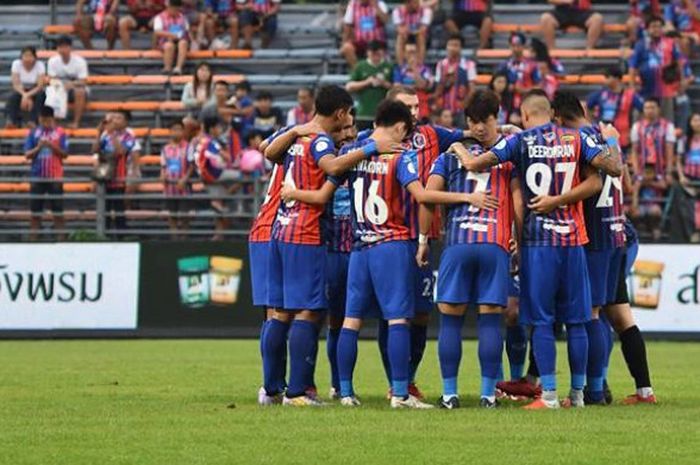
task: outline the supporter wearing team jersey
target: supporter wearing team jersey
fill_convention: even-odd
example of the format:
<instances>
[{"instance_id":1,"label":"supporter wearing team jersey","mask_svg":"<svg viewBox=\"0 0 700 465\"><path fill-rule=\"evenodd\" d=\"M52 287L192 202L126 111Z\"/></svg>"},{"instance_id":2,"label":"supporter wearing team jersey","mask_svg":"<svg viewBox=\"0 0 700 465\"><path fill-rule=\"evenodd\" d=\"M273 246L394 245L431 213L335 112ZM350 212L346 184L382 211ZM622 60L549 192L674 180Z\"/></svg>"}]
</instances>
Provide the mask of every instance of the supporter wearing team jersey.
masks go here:
<instances>
[{"instance_id":1,"label":"supporter wearing team jersey","mask_svg":"<svg viewBox=\"0 0 700 465\"><path fill-rule=\"evenodd\" d=\"M520 116L518 108L514 106L514 97L513 93L509 87L508 76L506 71L501 70L493 75L489 84L489 89L495 92L499 98L500 104L498 119L499 124L509 124L520 125Z\"/></svg>"},{"instance_id":2,"label":"supporter wearing team jersey","mask_svg":"<svg viewBox=\"0 0 700 465\"><path fill-rule=\"evenodd\" d=\"M417 45L418 59L421 63L424 61L427 41L428 29L432 21L432 10L426 6L422 6L420 0L404 0L403 4L395 8L392 13L392 20L396 29L396 40L395 44L396 60L397 64L403 65L405 59L404 48L410 39Z\"/></svg>"},{"instance_id":3,"label":"supporter wearing team jersey","mask_svg":"<svg viewBox=\"0 0 700 465\"><path fill-rule=\"evenodd\" d=\"M690 56L692 45L700 42L700 2L697 0L672 0L664 6L663 17L665 21L665 29L678 31L683 36L682 45L683 53Z\"/></svg>"},{"instance_id":4,"label":"supporter wearing team jersey","mask_svg":"<svg viewBox=\"0 0 700 465\"><path fill-rule=\"evenodd\" d=\"M584 29L587 34L586 47L589 51L595 47L603 31L603 16L599 13L592 11L591 0L548 0L549 4L554 5L553 11L543 13L540 19L540 26L543 38L547 45L550 49L555 48L556 33L557 29L565 30L570 27L574 27Z\"/></svg>"},{"instance_id":5,"label":"supporter wearing team jersey","mask_svg":"<svg viewBox=\"0 0 700 465\"><path fill-rule=\"evenodd\" d=\"M662 113L666 119L672 120L674 113L673 100L678 90L675 85L680 80L683 73L680 61L681 57L680 50L672 38L663 36L663 19L657 16L649 19L646 24L647 37L638 41L629 60L629 73L631 82L635 83L639 75L641 82L641 93L644 98L653 97L660 99L662 106Z\"/></svg>"},{"instance_id":6,"label":"supporter wearing team jersey","mask_svg":"<svg viewBox=\"0 0 700 465\"><path fill-rule=\"evenodd\" d=\"M238 21L242 30L244 43L243 48L252 49L252 40L254 33L258 30L262 32L262 48L268 48L271 41L276 35L278 23L277 16L279 12L281 4L281 0L237 0L238 17Z\"/></svg>"},{"instance_id":7,"label":"supporter wearing team jersey","mask_svg":"<svg viewBox=\"0 0 700 465\"><path fill-rule=\"evenodd\" d=\"M217 28L228 29L230 38L230 49L238 49L239 33L239 22L236 14L237 6L236 0L204 0L204 11L199 18L199 28L207 42L207 48L211 45L217 35Z\"/></svg>"},{"instance_id":8,"label":"supporter wearing team jersey","mask_svg":"<svg viewBox=\"0 0 700 465\"><path fill-rule=\"evenodd\" d=\"M68 140L64 129L56 125L53 108L44 105L39 112L39 126L30 130L24 145L24 157L31 162L30 177L43 180L39 182L32 182L30 188L31 195L30 208L32 214L30 226L30 240L38 239L37 233L41 226L41 217L43 213L44 195L48 194L55 197L48 200L51 207L55 229L60 230L64 228L62 199L57 197L63 195L63 186L61 181L44 181L46 180L63 178L63 159L68 156ZM59 240L66 236L62 233L58 233Z\"/></svg>"},{"instance_id":9,"label":"supporter wearing team jersey","mask_svg":"<svg viewBox=\"0 0 700 465\"><path fill-rule=\"evenodd\" d=\"M691 188L691 183L696 184L700 182L700 113L695 112L689 119L686 134L681 145L677 159L677 170L682 187Z\"/></svg>"},{"instance_id":10,"label":"supporter wearing team jersey","mask_svg":"<svg viewBox=\"0 0 700 465\"><path fill-rule=\"evenodd\" d=\"M624 319L626 325L620 330L626 360L637 354L630 350L630 338L636 339L632 347L644 346L644 341L631 330L625 334L634 324L629 307L626 284L625 265L626 259L625 236L625 220L623 202L623 178L602 173L603 185L600 193L584 200L584 214L589 241L585 248L591 286L592 307L592 319L586 325L589 343L586 392L585 403L605 405L604 391L605 369L608 365L609 352L608 341L605 332L610 330L600 319L601 310L605 309L610 321L618 328ZM570 128L579 129L600 146L606 152L618 141L614 138L604 141L598 128L591 126L585 118L584 110L576 96L571 93L563 92L557 94L553 102L554 115L558 123ZM645 351L642 351L643 367L647 366ZM647 382L646 387L651 385Z\"/></svg>"},{"instance_id":11,"label":"supporter wearing team jersey","mask_svg":"<svg viewBox=\"0 0 700 465\"><path fill-rule=\"evenodd\" d=\"M537 213L538 205L545 197L572 196L575 189L581 182L583 172L590 174L591 167L604 169L612 174L620 174L620 159L601 155L602 151L598 145L581 132L559 127L550 122L551 106L542 91L532 91L524 97L521 109L526 130L499 142L487 153L477 156L467 154L459 156L467 171L480 172L487 168L509 161L513 163L522 186L523 198L526 206L521 236L520 307L520 323L533 325L533 348L541 377L543 392L542 397L525 408L531 409L556 408L560 406L556 391L554 322L566 323L571 373L570 403L574 406L582 406L588 350L588 340L584 324L591 318L590 286L583 247L588 241L580 197L561 208L552 208L549 213ZM581 278L572 280L573 275Z\"/></svg>"},{"instance_id":12,"label":"supporter wearing team jersey","mask_svg":"<svg viewBox=\"0 0 700 465\"><path fill-rule=\"evenodd\" d=\"M435 83L431 69L419 60L416 44L409 41L405 45L404 50L406 63L403 65L396 65L393 74L393 85L410 87L416 91L419 101L419 110L418 121L425 121L430 115L430 91Z\"/></svg>"},{"instance_id":13,"label":"supporter wearing team jersey","mask_svg":"<svg viewBox=\"0 0 700 465\"><path fill-rule=\"evenodd\" d=\"M644 25L647 19L653 16L657 16L661 15L661 8L659 0L630 0L630 13L626 25L629 43L632 44L642 37L644 32Z\"/></svg>"},{"instance_id":14,"label":"supporter wearing team jersey","mask_svg":"<svg viewBox=\"0 0 700 465\"><path fill-rule=\"evenodd\" d=\"M474 89L474 83L477 76L475 63L461 56L463 41L461 35L455 34L448 38L446 46L446 57L438 62L436 66L435 77L436 90L434 95L436 100L435 104L436 108L444 108L452 111L456 126L460 127L464 125L464 109Z\"/></svg>"},{"instance_id":15,"label":"supporter wearing team jersey","mask_svg":"<svg viewBox=\"0 0 700 465\"><path fill-rule=\"evenodd\" d=\"M91 39L94 32L100 32L104 34L109 50L113 49L116 41L117 33L117 17L119 0L78 0L76 3L76 14L73 24L76 33L86 49L93 49Z\"/></svg>"},{"instance_id":16,"label":"supporter wearing team jersey","mask_svg":"<svg viewBox=\"0 0 700 465\"><path fill-rule=\"evenodd\" d=\"M635 110L640 113L643 109L644 100L633 87L624 87L622 81L622 73L619 66L612 66L606 72L606 83L603 88L590 94L587 98L586 104L591 117L597 121L612 124L620 134L620 146L626 152L630 146L630 131Z\"/></svg>"},{"instance_id":17,"label":"supporter wearing team jersey","mask_svg":"<svg viewBox=\"0 0 700 465\"><path fill-rule=\"evenodd\" d=\"M364 57L368 46L372 41L386 42L385 26L389 20L389 11L387 5L381 0L350 0L343 18L343 35L342 44L339 52L346 60L350 69L355 66L359 57Z\"/></svg>"},{"instance_id":18,"label":"supporter wearing team jersey","mask_svg":"<svg viewBox=\"0 0 700 465\"><path fill-rule=\"evenodd\" d=\"M187 231L189 224L188 219L180 215L191 208L182 198L192 193L190 179L194 172L194 160L188 157L187 149L188 143L184 136L184 127L182 121L175 121L170 125L171 139L162 149L160 154L161 176L164 186L164 192L166 196L166 205L170 213L168 220L171 233L176 240L179 236L178 231Z\"/></svg>"},{"instance_id":19,"label":"supporter wearing team jersey","mask_svg":"<svg viewBox=\"0 0 700 465\"><path fill-rule=\"evenodd\" d=\"M545 92L551 101L559 87L560 81L565 76L565 69L561 62L557 59L551 56L548 48L542 41L537 38L533 37L530 42L530 50L533 58L537 64L541 79L540 86Z\"/></svg>"},{"instance_id":20,"label":"supporter wearing team jersey","mask_svg":"<svg viewBox=\"0 0 700 465\"><path fill-rule=\"evenodd\" d=\"M452 13L445 23L445 27L448 33L453 34L461 34L462 29L468 25L475 27L479 30L479 48L490 48L493 23L493 19L491 13L491 0L454 0Z\"/></svg>"},{"instance_id":21,"label":"supporter wearing team jersey","mask_svg":"<svg viewBox=\"0 0 700 465\"><path fill-rule=\"evenodd\" d=\"M167 8L156 16L155 15L153 28L154 34L154 40L157 46L163 53L163 73L168 74L172 72L175 74L182 74L183 67L187 56L190 38L189 33L190 25L185 15L182 10L183 4L183 0L169 0Z\"/></svg>"},{"instance_id":22,"label":"supporter wearing team jersey","mask_svg":"<svg viewBox=\"0 0 700 465\"><path fill-rule=\"evenodd\" d=\"M441 153L432 167L426 189L468 193L475 198L467 205L454 205L447 208L445 248L440 261L436 296L441 315L438 351L443 381L443 394L439 402L440 407L451 409L459 407L457 378L461 356L461 333L464 315L469 305L477 305L479 314L478 330L481 371L481 407L496 408L495 392L502 355L501 314L507 302L509 279L509 245L512 230L513 204L521 206L519 181L514 177L511 162L498 165L482 173L465 172L457 156L451 153ZM491 91L477 91L467 112L467 120L475 140L468 146L471 152L477 154L485 152L499 141L497 117L499 110L499 97ZM429 231L432 223L432 210L428 207L421 207L420 221L421 231L418 259L427 263ZM519 197L514 203L512 196Z\"/></svg>"},{"instance_id":23,"label":"supporter wearing team jersey","mask_svg":"<svg viewBox=\"0 0 700 465\"><path fill-rule=\"evenodd\" d=\"M131 31L136 30L144 32L152 30L153 26L153 18L165 8L165 0L127 0L126 3L128 10L128 14L118 20L119 36L123 49L131 49Z\"/></svg>"},{"instance_id":24,"label":"supporter wearing team jersey","mask_svg":"<svg viewBox=\"0 0 700 465\"><path fill-rule=\"evenodd\" d=\"M522 95L529 90L540 84L542 78L537 63L533 60L525 56L525 51L526 39L524 34L518 32L511 34L509 41L512 54L510 58L504 62L498 67L497 72L507 74L510 90L513 94L513 107L518 108L522 100Z\"/></svg>"},{"instance_id":25,"label":"supporter wearing team jersey","mask_svg":"<svg viewBox=\"0 0 700 465\"><path fill-rule=\"evenodd\" d=\"M287 114L286 124L289 126L299 125L307 123L312 119L314 112L314 100L313 91L307 87L302 87L297 92L297 105L290 109Z\"/></svg>"}]
</instances>

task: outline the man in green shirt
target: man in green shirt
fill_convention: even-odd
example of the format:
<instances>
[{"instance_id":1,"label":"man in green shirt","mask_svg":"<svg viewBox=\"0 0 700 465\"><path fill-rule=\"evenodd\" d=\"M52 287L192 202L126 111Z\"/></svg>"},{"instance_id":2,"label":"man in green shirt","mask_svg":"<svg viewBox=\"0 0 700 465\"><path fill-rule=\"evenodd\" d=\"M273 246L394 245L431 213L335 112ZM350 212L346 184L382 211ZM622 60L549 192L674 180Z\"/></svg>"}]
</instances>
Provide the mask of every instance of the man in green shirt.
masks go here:
<instances>
[{"instance_id":1,"label":"man in green shirt","mask_svg":"<svg viewBox=\"0 0 700 465\"><path fill-rule=\"evenodd\" d=\"M345 88L352 93L356 93L358 129L365 129L370 127L375 115L377 106L384 98L388 90L392 87L393 65L385 59L385 43L378 41L373 41L368 44L367 59L359 62L351 72L350 79Z\"/></svg>"}]
</instances>

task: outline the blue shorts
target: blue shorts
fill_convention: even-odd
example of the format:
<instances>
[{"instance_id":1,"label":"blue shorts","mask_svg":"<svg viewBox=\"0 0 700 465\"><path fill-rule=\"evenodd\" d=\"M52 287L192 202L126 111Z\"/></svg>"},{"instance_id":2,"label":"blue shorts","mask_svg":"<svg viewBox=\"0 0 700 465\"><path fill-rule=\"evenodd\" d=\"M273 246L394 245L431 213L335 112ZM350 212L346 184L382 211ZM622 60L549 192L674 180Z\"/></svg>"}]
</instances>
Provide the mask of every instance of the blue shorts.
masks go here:
<instances>
[{"instance_id":1,"label":"blue shorts","mask_svg":"<svg viewBox=\"0 0 700 465\"><path fill-rule=\"evenodd\" d=\"M270 308L269 301L268 287L270 242L249 242L249 259L251 278L251 283L253 299L253 305Z\"/></svg>"},{"instance_id":2,"label":"blue shorts","mask_svg":"<svg viewBox=\"0 0 700 465\"><path fill-rule=\"evenodd\" d=\"M413 317L415 308L415 295L414 288L416 267L412 244L408 241L391 241L351 252L349 265L346 310L346 317L353 318L363 318L374 315L379 310L383 319L387 320Z\"/></svg>"},{"instance_id":3,"label":"blue shorts","mask_svg":"<svg viewBox=\"0 0 700 465\"><path fill-rule=\"evenodd\" d=\"M593 307L603 306L614 303L616 299L621 270L624 265L625 253L625 247L602 250L585 250L589 275L591 294L591 299Z\"/></svg>"},{"instance_id":4,"label":"blue shorts","mask_svg":"<svg viewBox=\"0 0 700 465\"><path fill-rule=\"evenodd\" d=\"M639 243L635 241L628 244L627 247L625 265L625 275L628 276L630 275L638 254L639 248Z\"/></svg>"},{"instance_id":5,"label":"blue shorts","mask_svg":"<svg viewBox=\"0 0 700 465\"><path fill-rule=\"evenodd\" d=\"M508 298L519 298L520 294L520 280L519 275L511 275L509 281Z\"/></svg>"},{"instance_id":6,"label":"blue shorts","mask_svg":"<svg viewBox=\"0 0 700 465\"><path fill-rule=\"evenodd\" d=\"M415 259L413 261L416 267L415 278L415 313L430 313L434 307L434 301L433 301L435 282L435 278L432 265L429 263L424 267L419 267ZM411 242L413 249L412 251L414 258L417 253L418 244L416 240Z\"/></svg>"},{"instance_id":7,"label":"blue shorts","mask_svg":"<svg viewBox=\"0 0 700 465\"><path fill-rule=\"evenodd\" d=\"M350 253L336 252L329 251L326 256L326 295L328 302L329 315L342 318L345 313L345 308L347 291L348 271Z\"/></svg>"},{"instance_id":8,"label":"blue shorts","mask_svg":"<svg viewBox=\"0 0 700 465\"><path fill-rule=\"evenodd\" d=\"M584 248L580 246L566 247L532 246L521 248L520 297L520 325L548 325L556 322L569 324L584 323L590 320L592 309L589 276Z\"/></svg>"},{"instance_id":9,"label":"blue shorts","mask_svg":"<svg viewBox=\"0 0 700 465\"><path fill-rule=\"evenodd\" d=\"M437 302L453 304L493 305L505 307L507 303L509 282L509 268L510 258L508 252L495 244L484 243L482 244L458 244L447 247L442 253L437 282Z\"/></svg>"},{"instance_id":10,"label":"blue shorts","mask_svg":"<svg viewBox=\"0 0 700 465\"><path fill-rule=\"evenodd\" d=\"M325 292L326 288L325 263L327 249L326 245L309 245L284 243L272 240L270 244L269 262L269 306L291 311L300 310L325 310L328 306Z\"/></svg>"}]
</instances>

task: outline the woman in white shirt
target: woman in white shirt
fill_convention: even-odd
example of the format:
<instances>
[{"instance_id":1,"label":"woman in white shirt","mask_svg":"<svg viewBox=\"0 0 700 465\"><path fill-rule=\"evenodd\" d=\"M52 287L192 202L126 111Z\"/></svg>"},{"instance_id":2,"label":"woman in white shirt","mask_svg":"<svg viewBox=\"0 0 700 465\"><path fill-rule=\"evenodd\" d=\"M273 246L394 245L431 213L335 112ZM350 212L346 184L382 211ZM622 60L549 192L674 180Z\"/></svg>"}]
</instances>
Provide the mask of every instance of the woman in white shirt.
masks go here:
<instances>
[{"instance_id":1,"label":"woman in white shirt","mask_svg":"<svg viewBox=\"0 0 700 465\"><path fill-rule=\"evenodd\" d=\"M203 62L197 65L193 74L193 79L185 85L181 98L181 101L187 110L193 111L195 113L199 111L205 105L209 103L215 102L213 91L213 74L210 66L207 62Z\"/></svg>"},{"instance_id":2,"label":"woman in white shirt","mask_svg":"<svg viewBox=\"0 0 700 465\"><path fill-rule=\"evenodd\" d=\"M44 103L45 95L43 91L44 85L45 65L37 59L36 48L29 46L21 49L20 58L13 61L11 68L11 75L13 92L7 102L6 111L6 127L21 127L24 121L31 127L36 125L39 112Z\"/></svg>"}]
</instances>

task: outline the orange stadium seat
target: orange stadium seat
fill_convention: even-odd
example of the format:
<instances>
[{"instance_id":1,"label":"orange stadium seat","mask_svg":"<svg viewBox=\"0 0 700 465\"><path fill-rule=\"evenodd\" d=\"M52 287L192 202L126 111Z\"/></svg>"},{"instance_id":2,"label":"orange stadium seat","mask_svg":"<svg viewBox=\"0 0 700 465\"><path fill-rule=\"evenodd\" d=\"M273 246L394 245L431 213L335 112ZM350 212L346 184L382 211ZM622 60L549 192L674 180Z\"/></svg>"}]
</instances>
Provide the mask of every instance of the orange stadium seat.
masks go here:
<instances>
[{"instance_id":1,"label":"orange stadium seat","mask_svg":"<svg viewBox=\"0 0 700 465\"><path fill-rule=\"evenodd\" d=\"M168 81L168 76L162 75L139 75L133 77L132 84L151 85L165 85Z\"/></svg>"},{"instance_id":2,"label":"orange stadium seat","mask_svg":"<svg viewBox=\"0 0 700 465\"><path fill-rule=\"evenodd\" d=\"M86 79L87 85L127 85L132 83L133 77L129 75L104 75L100 76L90 76Z\"/></svg>"},{"instance_id":3,"label":"orange stadium seat","mask_svg":"<svg viewBox=\"0 0 700 465\"><path fill-rule=\"evenodd\" d=\"M159 109L162 111L180 111L185 109L184 104L180 101L165 101L160 103Z\"/></svg>"},{"instance_id":4,"label":"orange stadium seat","mask_svg":"<svg viewBox=\"0 0 700 465\"><path fill-rule=\"evenodd\" d=\"M123 110L134 111L153 112L157 111L160 107L160 102L152 101L130 101L126 102L119 102L119 108Z\"/></svg>"},{"instance_id":5,"label":"orange stadium seat","mask_svg":"<svg viewBox=\"0 0 700 465\"><path fill-rule=\"evenodd\" d=\"M141 56L142 58L151 59L162 59L162 52L159 50L146 50L141 52Z\"/></svg>"},{"instance_id":6,"label":"orange stadium seat","mask_svg":"<svg viewBox=\"0 0 700 465\"><path fill-rule=\"evenodd\" d=\"M150 136L156 138L165 138L170 137L170 129L168 128L154 128L150 130Z\"/></svg>"},{"instance_id":7,"label":"orange stadium seat","mask_svg":"<svg viewBox=\"0 0 700 465\"><path fill-rule=\"evenodd\" d=\"M215 57L215 55L214 51L210 50L200 50L198 51L189 51L187 54L187 58L190 59L200 60L211 59Z\"/></svg>"},{"instance_id":8,"label":"orange stadium seat","mask_svg":"<svg viewBox=\"0 0 700 465\"><path fill-rule=\"evenodd\" d=\"M217 58L230 58L234 59L236 58L240 59L252 57L252 50L237 49L233 50L219 50L214 53Z\"/></svg>"},{"instance_id":9,"label":"orange stadium seat","mask_svg":"<svg viewBox=\"0 0 700 465\"><path fill-rule=\"evenodd\" d=\"M47 35L53 35L70 34L74 33L74 29L73 25L69 24L62 24L60 25L46 25L43 30L43 33Z\"/></svg>"}]
</instances>

